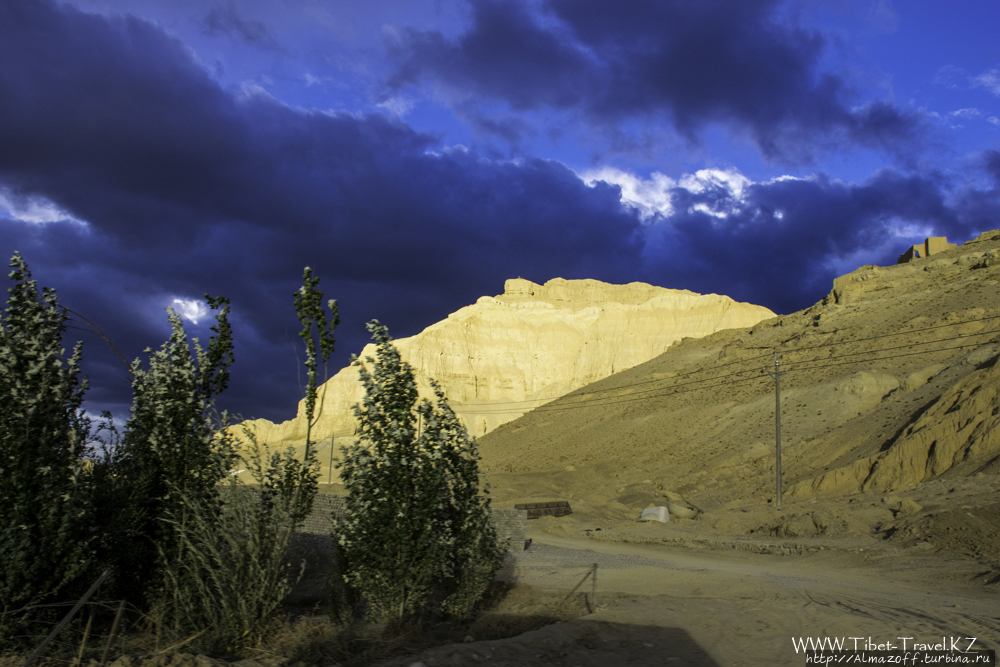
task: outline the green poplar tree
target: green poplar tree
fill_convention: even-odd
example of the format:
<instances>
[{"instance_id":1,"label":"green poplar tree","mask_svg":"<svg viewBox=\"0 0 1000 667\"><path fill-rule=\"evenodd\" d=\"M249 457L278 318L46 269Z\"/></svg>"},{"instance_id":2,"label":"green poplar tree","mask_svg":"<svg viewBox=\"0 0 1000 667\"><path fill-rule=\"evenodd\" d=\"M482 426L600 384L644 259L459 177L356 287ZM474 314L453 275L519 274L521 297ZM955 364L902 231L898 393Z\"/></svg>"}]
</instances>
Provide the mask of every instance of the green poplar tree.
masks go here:
<instances>
[{"instance_id":1,"label":"green poplar tree","mask_svg":"<svg viewBox=\"0 0 1000 667\"><path fill-rule=\"evenodd\" d=\"M339 322L338 306L336 300L331 299L326 303L331 315L328 321L322 307L323 293L319 288L319 277L313 277L311 267L304 267L303 284L294 295L294 304L299 319L303 327L299 334L305 344L306 351L307 383L305 399L306 425L306 443L302 464L298 469L286 466L286 470L295 470L295 477L284 484L283 489L295 489L295 496L292 500L294 518L299 525L309 514L318 488L319 462L312 438L312 430L319 416L314 413L318 396L317 387L317 374L320 358L325 365L334 350L335 340L334 331ZM289 460L295 460L289 455Z\"/></svg>"},{"instance_id":2,"label":"green poplar tree","mask_svg":"<svg viewBox=\"0 0 1000 667\"><path fill-rule=\"evenodd\" d=\"M51 288L38 289L22 256L15 252L10 263L13 286L9 288L6 309L0 313L0 565L0 611L13 612L26 606L57 599L89 569L92 550L90 503L83 471L91 421L80 410L88 383L79 376L82 344L78 343L67 360L62 344L68 317Z\"/></svg>"},{"instance_id":3,"label":"green poplar tree","mask_svg":"<svg viewBox=\"0 0 1000 667\"><path fill-rule=\"evenodd\" d=\"M418 405L418 392L412 368L402 360L385 327L374 321L366 325L377 344L376 358L366 358L372 369L357 362L366 396L355 409L361 438L351 446L342 448L341 477L348 493L344 517L336 526L341 576L348 587L361 594L392 630L441 610L458 617L467 617L502 563L506 549L498 543L488 512L489 501L481 495L476 445L451 410L440 387L435 382L436 403L425 400ZM435 609L427 601L444 599L441 609ZM417 415L426 426L417 434Z\"/></svg>"},{"instance_id":4,"label":"green poplar tree","mask_svg":"<svg viewBox=\"0 0 1000 667\"><path fill-rule=\"evenodd\" d=\"M453 619L465 620L471 616L476 604L483 596L506 558L507 545L499 543L489 509L488 489L480 480L478 445L452 410L440 385L431 379L436 402L423 401L417 409L423 425L419 439L423 448L434 452L435 469L444 486L439 508L448 548L440 569L439 587L444 595L442 610Z\"/></svg>"}]
</instances>

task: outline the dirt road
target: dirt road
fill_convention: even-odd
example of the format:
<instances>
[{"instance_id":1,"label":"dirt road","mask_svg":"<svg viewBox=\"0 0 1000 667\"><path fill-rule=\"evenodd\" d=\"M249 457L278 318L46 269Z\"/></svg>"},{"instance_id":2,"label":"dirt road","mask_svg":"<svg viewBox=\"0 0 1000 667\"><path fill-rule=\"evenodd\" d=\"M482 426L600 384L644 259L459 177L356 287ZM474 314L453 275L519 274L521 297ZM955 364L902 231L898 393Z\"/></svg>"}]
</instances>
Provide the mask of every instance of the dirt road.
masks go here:
<instances>
[{"instance_id":1,"label":"dirt road","mask_svg":"<svg viewBox=\"0 0 1000 667\"><path fill-rule=\"evenodd\" d=\"M383 664L407 666L418 660L429 667L448 665L665 665L675 667L686 665L806 665L803 653L796 653L795 644L808 637L845 642L844 648L866 648L864 643L902 645L949 643L954 639L964 649L974 637L974 648L1000 649L1000 586L976 581L982 567L972 559L943 557L917 552L887 554L825 550L798 556L765 555L745 552L696 551L671 547L650 547L535 534L530 549L520 555L509 576L536 589L569 593L577 587L567 605L584 599L595 611L574 621L555 624L511 639L444 646L404 660L389 661ZM596 563L596 588L588 574Z\"/></svg>"}]
</instances>

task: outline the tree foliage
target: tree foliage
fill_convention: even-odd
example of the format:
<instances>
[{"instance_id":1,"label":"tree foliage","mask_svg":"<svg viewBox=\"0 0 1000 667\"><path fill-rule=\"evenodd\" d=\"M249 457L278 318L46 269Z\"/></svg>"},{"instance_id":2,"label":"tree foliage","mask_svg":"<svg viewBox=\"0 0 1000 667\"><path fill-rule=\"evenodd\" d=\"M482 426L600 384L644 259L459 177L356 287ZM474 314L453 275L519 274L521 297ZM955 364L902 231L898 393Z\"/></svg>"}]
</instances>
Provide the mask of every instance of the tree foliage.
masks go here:
<instances>
[{"instance_id":1,"label":"tree foliage","mask_svg":"<svg viewBox=\"0 0 1000 667\"><path fill-rule=\"evenodd\" d=\"M313 277L311 267L304 267L303 284L294 295L294 304L299 320L303 327L299 334L305 343L306 351L307 383L305 394L306 429L306 444L301 466L295 469L295 474L278 487L286 494L295 489L292 512L295 520L301 524L310 511L317 488L319 473L319 463L312 439L312 430L319 415L314 414L318 396L317 389L317 372L320 359L325 365L335 348L334 330L339 323L338 304L332 298L326 303L331 315L328 321L322 307L323 293L318 287L320 278ZM288 464L282 469L292 474L294 457L288 455Z\"/></svg>"},{"instance_id":2,"label":"tree foliage","mask_svg":"<svg viewBox=\"0 0 1000 667\"><path fill-rule=\"evenodd\" d=\"M441 610L459 618L467 616L503 562L505 548L499 545L488 512L489 500L480 494L477 447L449 406L441 388L434 383L436 402L419 401L413 369L402 360L385 327L374 321L367 326L377 344L376 358L366 358L372 369L358 363L365 396L355 409L361 439L342 449L341 478L348 492L344 517L337 526L341 574L347 586L360 593L390 627L399 627ZM418 434L418 416L424 426Z\"/></svg>"},{"instance_id":3,"label":"tree foliage","mask_svg":"<svg viewBox=\"0 0 1000 667\"><path fill-rule=\"evenodd\" d=\"M68 318L53 289L39 289L21 255L15 252L10 263L13 286L9 288L6 309L0 313L0 518L0 607L11 611L59 596L87 570L91 558L90 504L84 480L84 456L89 436L90 422L81 409L87 384L80 376L81 344L77 344L68 360L61 344Z\"/></svg>"},{"instance_id":4,"label":"tree foliage","mask_svg":"<svg viewBox=\"0 0 1000 667\"><path fill-rule=\"evenodd\" d=\"M208 347L204 349L197 338L189 342L180 317L168 308L171 335L158 351L147 348L148 368L138 359L132 363L133 406L122 436L98 467L105 486L97 491L105 508L102 552L115 571L115 583L122 594L139 604L168 592L169 583L163 579L164 567L178 555L177 533L166 520L178 517L183 523L193 504L208 513L219 511L217 484L225 479L237 458L233 438L220 429L227 416L214 417L214 400L226 388L233 356L232 330L228 321L229 303L225 298L206 297L210 308L218 311Z\"/></svg>"},{"instance_id":5,"label":"tree foliage","mask_svg":"<svg viewBox=\"0 0 1000 667\"><path fill-rule=\"evenodd\" d=\"M489 510L488 488L481 493L478 445L452 410L440 385L431 379L436 402L423 401L417 410L423 425L419 438L423 446L438 455L435 466L443 480L444 493L440 505L441 522L447 532L448 551L441 565L441 573L444 577L442 610L452 618L463 620L471 616L475 605L483 596L506 558L507 545L499 543Z\"/></svg>"},{"instance_id":6,"label":"tree foliage","mask_svg":"<svg viewBox=\"0 0 1000 667\"><path fill-rule=\"evenodd\" d=\"M318 462L308 440L304 460L296 460L292 447L283 452L273 452L265 445L259 445L252 432L243 431L250 447L238 454L257 486L251 489L236 476L230 476L227 484L218 484L233 462L229 429L216 430L213 438L194 443L201 461L212 474L210 487L202 488L196 483L183 489L184 475L165 482L179 504L167 503L161 525L170 538L157 542L164 580L157 614L173 637L181 638L204 631L194 643L204 650L227 655L237 654L263 637L295 577L295 568L285 561L291 535L309 514L317 490ZM317 358L325 362L334 349L333 331L338 321L335 300L327 302L333 317L327 322L322 309L322 293L307 266L302 287L295 295L295 308L304 327L300 335L306 343L309 378L306 396L307 416L311 425L316 397ZM182 377L195 380L186 385L194 403L202 400L203 414L218 381L201 394L196 392L206 385L198 382L192 366L184 364ZM199 370L214 360L225 359L224 346L212 356L212 345L204 358L199 351ZM218 331L227 331L222 312ZM212 373L209 377L218 379L221 373Z\"/></svg>"},{"instance_id":7,"label":"tree foliage","mask_svg":"<svg viewBox=\"0 0 1000 667\"><path fill-rule=\"evenodd\" d=\"M147 365L137 360L130 366L134 396L130 419L120 433L108 415L95 434L81 408L87 383L79 377L80 344L67 360L61 345L68 318L52 290L39 291L19 253L14 255L7 307L0 315L0 514L0 639L22 630L33 620L15 613L48 601L63 601L96 570L111 566L115 576L105 586L105 594L124 597L158 623L158 633L175 640L197 636L196 645L213 652L236 654L265 632L295 576L286 559L290 536L308 514L317 488L318 464L309 447L304 461L296 460L291 450L278 454L256 444L241 456L228 426L228 416L215 413L215 400L226 388L234 358L228 299L205 297L217 315L208 347L188 338L180 317L168 309L171 336L158 351L147 349ZM334 347L333 330L338 321L335 301L328 302L333 318L325 319L318 282L307 268L295 301L307 348L309 426L313 426L318 359L325 363ZM229 474L241 457L258 486L253 490ZM98 453L90 448L95 439L104 444Z\"/></svg>"}]
</instances>

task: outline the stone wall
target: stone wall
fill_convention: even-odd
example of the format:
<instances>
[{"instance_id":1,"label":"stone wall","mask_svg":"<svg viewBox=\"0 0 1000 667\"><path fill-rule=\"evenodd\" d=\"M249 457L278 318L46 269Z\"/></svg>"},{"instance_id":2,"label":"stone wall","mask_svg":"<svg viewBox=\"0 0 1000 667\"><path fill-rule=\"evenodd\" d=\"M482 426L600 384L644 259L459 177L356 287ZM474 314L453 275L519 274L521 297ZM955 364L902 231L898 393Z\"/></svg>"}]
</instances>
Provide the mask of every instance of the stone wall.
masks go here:
<instances>
[{"instance_id":1,"label":"stone wall","mask_svg":"<svg viewBox=\"0 0 1000 667\"><path fill-rule=\"evenodd\" d=\"M957 248L957 244L947 242L947 237L928 237L924 243L911 246L908 250L899 257L897 263L901 264L910 262L914 259L925 258L929 256L943 252L947 250Z\"/></svg>"},{"instance_id":2,"label":"stone wall","mask_svg":"<svg viewBox=\"0 0 1000 667\"><path fill-rule=\"evenodd\" d=\"M299 532L326 535L333 533L333 516L343 516L345 497L328 494L317 494L314 501L312 511L305 521ZM500 508L492 508L491 513L498 536L501 542L510 539L509 550L515 552L523 550L525 530L527 518L527 512L523 510Z\"/></svg>"},{"instance_id":3,"label":"stone wall","mask_svg":"<svg viewBox=\"0 0 1000 667\"><path fill-rule=\"evenodd\" d=\"M491 512L498 537L502 541L509 539L509 551L516 553L524 549L526 523L527 519L527 510L500 508L491 508Z\"/></svg>"}]
</instances>

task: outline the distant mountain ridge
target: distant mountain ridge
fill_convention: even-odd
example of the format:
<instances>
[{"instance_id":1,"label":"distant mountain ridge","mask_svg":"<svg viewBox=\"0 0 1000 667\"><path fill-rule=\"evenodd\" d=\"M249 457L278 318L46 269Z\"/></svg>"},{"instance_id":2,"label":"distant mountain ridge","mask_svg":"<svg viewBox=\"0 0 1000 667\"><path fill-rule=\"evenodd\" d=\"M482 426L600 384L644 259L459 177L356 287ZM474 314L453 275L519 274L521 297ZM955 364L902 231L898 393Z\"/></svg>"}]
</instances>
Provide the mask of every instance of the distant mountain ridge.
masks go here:
<instances>
[{"instance_id":1,"label":"distant mountain ridge","mask_svg":"<svg viewBox=\"0 0 1000 667\"><path fill-rule=\"evenodd\" d=\"M485 296L411 337L395 341L403 359L413 366L422 395L430 396L428 377L440 382L451 404L473 434L479 436L558 396L653 358L678 341L733 327L746 327L775 316L771 310L715 294L704 295L638 283L615 285L595 280L552 279L543 285L519 278L505 281L504 293L494 297ZM363 397L356 367L345 367L320 388L319 421L313 432L315 440L352 436L355 422L351 408ZM278 425L263 419L248 421L260 440L273 444L301 445L305 439L304 402L300 402L297 417ZM359 357L374 356L375 347L369 344Z\"/></svg>"}]
</instances>

